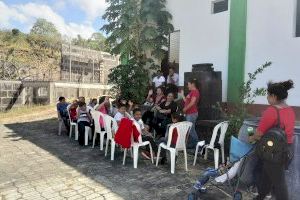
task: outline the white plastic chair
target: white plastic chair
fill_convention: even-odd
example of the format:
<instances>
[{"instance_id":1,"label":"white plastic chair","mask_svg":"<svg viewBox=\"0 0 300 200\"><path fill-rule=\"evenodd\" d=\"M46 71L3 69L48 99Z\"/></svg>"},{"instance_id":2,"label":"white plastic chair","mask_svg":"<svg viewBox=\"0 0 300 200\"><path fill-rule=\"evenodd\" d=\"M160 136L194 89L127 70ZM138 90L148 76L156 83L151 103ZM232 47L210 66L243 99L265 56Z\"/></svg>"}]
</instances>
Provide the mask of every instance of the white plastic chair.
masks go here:
<instances>
[{"instance_id":1,"label":"white plastic chair","mask_svg":"<svg viewBox=\"0 0 300 200\"><path fill-rule=\"evenodd\" d=\"M101 126L99 120L101 116L104 122L104 114L98 111L95 111L95 110L91 112L92 116L94 120L94 124L95 128L93 138L93 143L92 147L93 149L95 145L95 141L98 133L100 136L100 148L101 152L103 150L104 142L104 137L106 133L106 131L102 131L101 128Z\"/></svg>"},{"instance_id":2,"label":"white plastic chair","mask_svg":"<svg viewBox=\"0 0 300 200\"><path fill-rule=\"evenodd\" d=\"M88 144L89 137L90 139L92 136L92 131L91 127L87 126L85 126L85 146L89 145Z\"/></svg>"},{"instance_id":3,"label":"white plastic chair","mask_svg":"<svg viewBox=\"0 0 300 200\"><path fill-rule=\"evenodd\" d=\"M105 152L105 156L107 156L108 149L109 143L110 141L111 145L111 160L114 160L115 145L116 145L114 138L114 134L115 134L118 128L117 121L113 118L108 115L104 115L104 120L105 128L107 135L106 145Z\"/></svg>"},{"instance_id":4,"label":"white plastic chair","mask_svg":"<svg viewBox=\"0 0 300 200\"><path fill-rule=\"evenodd\" d=\"M226 132L228 128L229 123L226 121L218 124L214 127L212 136L209 144L207 145L203 145L203 141L197 143L194 160L193 166L194 164L195 166L198 152L200 146L203 146L203 150L205 151L204 159L207 160L207 156L208 152L209 149L214 151L214 155L215 169L217 169L219 165L219 148L217 148L215 147L215 143L218 133L219 132L220 132L219 136L219 140L218 142L220 146L222 157L222 163L225 163L224 148L224 141Z\"/></svg>"},{"instance_id":5,"label":"white plastic chair","mask_svg":"<svg viewBox=\"0 0 300 200\"><path fill-rule=\"evenodd\" d=\"M72 129L73 125L75 129L75 140L78 140L78 125L77 123L72 121L70 115L70 114L69 110L71 106L70 104L67 108L68 116L69 116L70 128L69 136L71 139L72 135Z\"/></svg>"},{"instance_id":6,"label":"white plastic chair","mask_svg":"<svg viewBox=\"0 0 300 200\"><path fill-rule=\"evenodd\" d=\"M130 150L133 149L133 162L134 168L137 168L138 159L139 155L139 147L141 147L149 145L151 158L152 164L154 163L153 158L153 152L152 147L149 141L147 141L143 142L142 139L141 134L142 134L140 130L140 136L138 138L138 142L134 142L133 139L133 135L131 138L131 146ZM125 162L127 153L127 149L124 150L123 165L125 165ZM139 126L137 123L136 126ZM140 129L138 128L137 128L138 130Z\"/></svg>"},{"instance_id":7,"label":"white plastic chair","mask_svg":"<svg viewBox=\"0 0 300 200\"><path fill-rule=\"evenodd\" d=\"M58 134L60 137L61 133L63 124L63 120L61 119L59 119L58 122Z\"/></svg>"},{"instance_id":8,"label":"white plastic chair","mask_svg":"<svg viewBox=\"0 0 300 200\"><path fill-rule=\"evenodd\" d=\"M169 151L170 152L171 162L171 173L174 174L175 170L175 159L176 153L177 155L179 151L183 151L184 152L185 166L186 171L188 170L187 165L187 156L186 145L187 137L192 126L192 123L190 122L180 122L178 123L172 124L169 129L168 136L168 140L167 144L163 143L160 144L158 148L157 158L156 162L156 166L158 166L159 157L160 157L161 148L163 148ZM172 148L171 145L173 135L173 131L176 127L178 135L178 136L175 148Z\"/></svg>"},{"instance_id":9,"label":"white plastic chair","mask_svg":"<svg viewBox=\"0 0 300 200\"><path fill-rule=\"evenodd\" d=\"M205 145L205 141L199 141L196 146L196 149L194 159L193 165L195 166L197 158L198 152L199 152L199 148L203 148Z\"/></svg>"}]
</instances>

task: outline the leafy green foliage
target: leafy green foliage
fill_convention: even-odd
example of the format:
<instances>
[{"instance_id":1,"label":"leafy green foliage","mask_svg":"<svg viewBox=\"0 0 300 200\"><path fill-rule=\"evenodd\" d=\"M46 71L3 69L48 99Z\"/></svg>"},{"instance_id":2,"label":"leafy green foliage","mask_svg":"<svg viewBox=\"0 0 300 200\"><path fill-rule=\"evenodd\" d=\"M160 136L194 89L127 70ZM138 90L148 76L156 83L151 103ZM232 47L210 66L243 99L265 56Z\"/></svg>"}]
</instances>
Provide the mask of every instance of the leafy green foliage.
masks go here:
<instances>
[{"instance_id":1,"label":"leafy green foliage","mask_svg":"<svg viewBox=\"0 0 300 200\"><path fill-rule=\"evenodd\" d=\"M12 29L12 34L15 36L20 34L20 33L19 29Z\"/></svg>"},{"instance_id":2,"label":"leafy green foliage","mask_svg":"<svg viewBox=\"0 0 300 200\"><path fill-rule=\"evenodd\" d=\"M60 34L53 23L48 21L47 20L42 18L38 18L34 25L33 26L30 32L32 34L34 34L46 36L54 38L60 38L61 36Z\"/></svg>"},{"instance_id":3,"label":"leafy green foliage","mask_svg":"<svg viewBox=\"0 0 300 200\"><path fill-rule=\"evenodd\" d=\"M165 52L164 48L168 46L168 35L174 30L173 26L170 22L172 16L166 9L166 0L106 0L110 4L102 18L108 22L100 29L105 31L108 36L107 41L112 53L121 55L121 61L129 61L127 65L122 65L112 70L111 74L109 77L111 82L115 84L115 89L118 89L122 96L128 96L133 98L140 102L141 98L144 98L149 79L148 72L151 69L155 69L158 67L154 62L154 58L160 61L165 56ZM128 74L135 74L128 78Z\"/></svg>"},{"instance_id":4,"label":"leafy green foliage","mask_svg":"<svg viewBox=\"0 0 300 200\"><path fill-rule=\"evenodd\" d=\"M237 136L238 133L245 119L245 118L249 117L249 115L247 111L247 105L252 104L254 103L254 99L259 96L265 96L266 94L266 89L264 88L258 88L252 89L252 85L255 80L256 80L258 75L263 73L264 70L269 67L272 63L271 62L267 62L258 68L252 73L248 73L248 78L246 82L244 82L240 89L240 99L239 103L234 104L230 110L231 111L223 110L219 104L219 108L220 107L222 112L229 121L229 125L227 133L228 133L227 136Z\"/></svg>"},{"instance_id":5,"label":"leafy green foliage","mask_svg":"<svg viewBox=\"0 0 300 200\"><path fill-rule=\"evenodd\" d=\"M42 19L38 19L32 29L30 34L24 34L17 29L13 29L10 31L0 31L0 79L13 80L33 79L41 79L48 80L59 79L59 70L61 59L61 50L62 40L54 25L53 24ZM100 33L94 33L90 39L86 40L78 36L79 40L77 45L96 50L107 50L105 44L105 37ZM81 38L84 42L82 45Z\"/></svg>"},{"instance_id":6,"label":"leafy green foliage","mask_svg":"<svg viewBox=\"0 0 300 200\"><path fill-rule=\"evenodd\" d=\"M110 51L107 44L106 43L106 38L101 33L97 32L98 33L93 33L93 34L90 39L86 39L82 38L79 34L76 39L75 37L72 41L72 44L75 45L94 50L101 51L109 52Z\"/></svg>"},{"instance_id":7,"label":"leafy green foliage","mask_svg":"<svg viewBox=\"0 0 300 200\"><path fill-rule=\"evenodd\" d=\"M58 75L59 68L59 64L61 59L61 41L56 38L53 38L49 36L33 34L25 34L14 29L11 31L0 31L0 62L0 79L7 79L12 80L21 79L32 78L33 76L37 78L43 78L44 74L51 79L55 74Z\"/></svg>"},{"instance_id":8,"label":"leafy green foliage","mask_svg":"<svg viewBox=\"0 0 300 200\"><path fill-rule=\"evenodd\" d=\"M134 61L130 61L129 64L125 65L120 65L113 69L109 75L109 79L112 81L113 87L113 92L118 95L119 91L122 91L121 95L127 99L129 99L137 103L141 103L144 101L145 95L147 91L148 83L147 75L147 71L138 65Z\"/></svg>"},{"instance_id":9,"label":"leafy green foliage","mask_svg":"<svg viewBox=\"0 0 300 200\"><path fill-rule=\"evenodd\" d=\"M121 56L128 55L135 58L139 62L151 61L152 57L159 59L163 59L165 51L162 48L168 46L168 36L174 29L170 21L172 17L170 13L166 9L165 5L166 1L164 0L106 0L110 4L102 18L109 22L109 23L103 26L102 30L106 32L109 36L106 40L112 49L112 53L117 54L121 54Z\"/></svg>"}]
</instances>

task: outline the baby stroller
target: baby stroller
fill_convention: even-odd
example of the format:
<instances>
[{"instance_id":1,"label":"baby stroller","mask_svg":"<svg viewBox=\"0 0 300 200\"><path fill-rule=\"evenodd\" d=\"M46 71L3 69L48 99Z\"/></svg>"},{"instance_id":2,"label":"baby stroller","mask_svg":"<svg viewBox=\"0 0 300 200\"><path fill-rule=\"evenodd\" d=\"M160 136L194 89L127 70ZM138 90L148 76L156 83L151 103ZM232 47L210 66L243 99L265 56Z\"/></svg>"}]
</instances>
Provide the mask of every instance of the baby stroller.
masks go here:
<instances>
[{"instance_id":1,"label":"baby stroller","mask_svg":"<svg viewBox=\"0 0 300 200\"><path fill-rule=\"evenodd\" d=\"M222 166L217 169L209 168L204 172L194 186L197 191L190 194L188 200L201 199L201 194L206 192L206 188L205 185L210 184L214 186L219 187L225 184L231 188L233 200L242 200L242 194L240 191L244 188L248 188L253 185L253 171L255 166L256 160L255 162L256 157L254 153L253 145L242 141L234 137L231 137L230 154L230 163L225 166Z\"/></svg>"}]
</instances>

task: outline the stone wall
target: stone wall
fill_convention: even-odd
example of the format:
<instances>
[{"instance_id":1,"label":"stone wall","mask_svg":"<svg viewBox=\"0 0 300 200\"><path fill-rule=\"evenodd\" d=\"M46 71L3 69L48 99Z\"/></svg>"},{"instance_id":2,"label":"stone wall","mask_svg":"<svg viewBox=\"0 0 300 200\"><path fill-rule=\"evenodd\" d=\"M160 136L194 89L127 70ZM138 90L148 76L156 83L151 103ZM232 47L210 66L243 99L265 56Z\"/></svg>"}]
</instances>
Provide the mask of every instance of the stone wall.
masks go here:
<instances>
[{"instance_id":1,"label":"stone wall","mask_svg":"<svg viewBox=\"0 0 300 200\"><path fill-rule=\"evenodd\" d=\"M110 86L97 84L79 84L75 83L55 82L33 81L23 81L25 82L17 81L4 81L0 80L0 111L4 111L9 110L14 107L19 107L25 105L39 105L56 104L58 97L63 96L67 98L70 101L80 96L86 97L87 101L91 98L97 98L100 96L109 92Z\"/></svg>"},{"instance_id":2,"label":"stone wall","mask_svg":"<svg viewBox=\"0 0 300 200\"><path fill-rule=\"evenodd\" d=\"M20 94L21 94L23 89L20 81L0 81L0 111L2 111L11 106L8 106L14 103L15 107L22 105L23 102Z\"/></svg>"},{"instance_id":3,"label":"stone wall","mask_svg":"<svg viewBox=\"0 0 300 200\"><path fill-rule=\"evenodd\" d=\"M54 103L57 101L58 97L63 96L67 98L70 101L80 96L84 96L87 100L87 101L91 98L97 98L102 95L110 93L109 92L110 88L111 87L107 85L93 84L84 84L70 83L56 82L52 82L50 86L50 103Z\"/></svg>"}]
</instances>

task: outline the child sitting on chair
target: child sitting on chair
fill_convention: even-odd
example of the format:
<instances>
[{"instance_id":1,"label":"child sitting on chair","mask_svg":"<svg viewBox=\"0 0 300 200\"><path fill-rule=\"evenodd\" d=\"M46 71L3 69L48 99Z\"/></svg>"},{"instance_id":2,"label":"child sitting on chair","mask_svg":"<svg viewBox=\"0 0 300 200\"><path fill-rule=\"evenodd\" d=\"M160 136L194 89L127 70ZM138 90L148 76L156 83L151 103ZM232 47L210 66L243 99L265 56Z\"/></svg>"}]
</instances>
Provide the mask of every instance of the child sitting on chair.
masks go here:
<instances>
[{"instance_id":1,"label":"child sitting on chair","mask_svg":"<svg viewBox=\"0 0 300 200\"><path fill-rule=\"evenodd\" d=\"M65 97L59 97L59 100L57 104L56 105L57 109L58 119L63 121L66 128L69 133L69 131L70 127L68 121L69 116L68 118L67 108L69 104L66 101Z\"/></svg>"},{"instance_id":2,"label":"child sitting on chair","mask_svg":"<svg viewBox=\"0 0 300 200\"><path fill-rule=\"evenodd\" d=\"M142 120L142 113L140 109L139 108L135 108L133 111L133 116L132 120L137 128L140 131L142 138L143 141L149 141L151 145L154 152L156 153L158 148L157 149L157 145L154 141L154 139L152 135L149 131L149 126L145 125L144 124ZM145 149L147 150L143 151L142 152L143 157L148 158L146 159L151 159L150 156L150 149Z\"/></svg>"},{"instance_id":3,"label":"child sitting on chair","mask_svg":"<svg viewBox=\"0 0 300 200\"><path fill-rule=\"evenodd\" d=\"M78 130L79 136L78 140L79 144L83 146L84 144L85 126L93 128L92 127L92 118L90 112L88 110L85 102L80 101L78 104L77 116L78 120L77 119L78 125Z\"/></svg>"},{"instance_id":4,"label":"child sitting on chair","mask_svg":"<svg viewBox=\"0 0 300 200\"><path fill-rule=\"evenodd\" d=\"M75 100L72 102L73 103L69 105L68 108L70 115L70 120L73 122L77 122L77 114L78 102L79 101Z\"/></svg>"},{"instance_id":5,"label":"child sitting on chair","mask_svg":"<svg viewBox=\"0 0 300 200\"><path fill-rule=\"evenodd\" d=\"M126 112L127 108L125 104L119 104L118 109L118 111L114 117L114 118L117 122L119 126L121 120L123 119L121 118L131 118L129 114Z\"/></svg>"}]
</instances>

